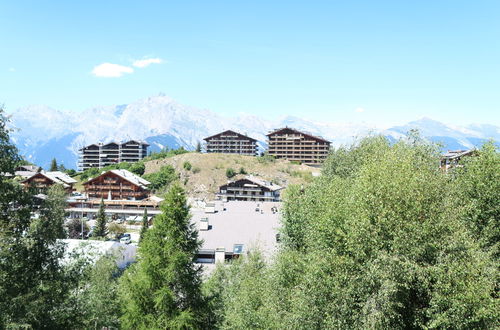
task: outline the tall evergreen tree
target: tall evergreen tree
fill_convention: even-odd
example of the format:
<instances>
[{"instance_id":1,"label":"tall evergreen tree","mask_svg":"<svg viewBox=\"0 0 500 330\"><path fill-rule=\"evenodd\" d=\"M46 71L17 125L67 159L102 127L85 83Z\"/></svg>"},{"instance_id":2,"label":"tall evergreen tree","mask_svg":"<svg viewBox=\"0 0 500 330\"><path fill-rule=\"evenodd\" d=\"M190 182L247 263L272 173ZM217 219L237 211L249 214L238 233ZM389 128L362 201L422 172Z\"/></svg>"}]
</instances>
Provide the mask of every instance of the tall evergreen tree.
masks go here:
<instances>
[{"instance_id":1,"label":"tall evergreen tree","mask_svg":"<svg viewBox=\"0 0 500 330\"><path fill-rule=\"evenodd\" d=\"M144 209L144 212L142 221L142 225L140 233L140 237L139 242L141 242L144 238L144 236L149 227L149 225L147 209Z\"/></svg>"},{"instance_id":2,"label":"tall evergreen tree","mask_svg":"<svg viewBox=\"0 0 500 330\"><path fill-rule=\"evenodd\" d=\"M155 224L145 236L139 248L139 261L121 278L120 291L123 315L121 320L123 328L132 329L148 329L197 328L201 327L203 313L201 311L203 304L200 286L201 282L201 267L194 264L196 253L200 246L196 231L190 221L189 208L187 204L184 190L178 185L174 185L167 194L161 208L163 213L155 217Z\"/></svg>"},{"instance_id":3,"label":"tall evergreen tree","mask_svg":"<svg viewBox=\"0 0 500 330\"><path fill-rule=\"evenodd\" d=\"M195 151L199 153L200 152L202 151L201 145L202 144L198 141L196 145L196 147Z\"/></svg>"},{"instance_id":4,"label":"tall evergreen tree","mask_svg":"<svg viewBox=\"0 0 500 330\"><path fill-rule=\"evenodd\" d=\"M48 170L53 171L58 171L59 167L58 166L57 161L54 157L51 162L50 169Z\"/></svg>"},{"instance_id":5,"label":"tall evergreen tree","mask_svg":"<svg viewBox=\"0 0 500 330\"><path fill-rule=\"evenodd\" d=\"M97 215L97 221L93 236L100 238L102 238L106 237L107 233L106 224L107 220L105 212L105 206L104 201L102 198L101 201L99 209Z\"/></svg>"}]
</instances>

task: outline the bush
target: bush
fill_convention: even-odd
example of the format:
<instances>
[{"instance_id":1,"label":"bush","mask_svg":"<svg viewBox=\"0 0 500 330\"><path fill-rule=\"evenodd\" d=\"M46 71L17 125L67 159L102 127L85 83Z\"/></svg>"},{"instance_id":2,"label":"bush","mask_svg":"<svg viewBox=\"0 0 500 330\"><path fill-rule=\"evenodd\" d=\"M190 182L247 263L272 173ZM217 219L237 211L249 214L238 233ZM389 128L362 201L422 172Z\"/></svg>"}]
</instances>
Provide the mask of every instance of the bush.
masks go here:
<instances>
[{"instance_id":1,"label":"bush","mask_svg":"<svg viewBox=\"0 0 500 330\"><path fill-rule=\"evenodd\" d=\"M183 168L188 171L191 170L192 166L190 162L189 161L185 161L183 164Z\"/></svg>"},{"instance_id":2,"label":"bush","mask_svg":"<svg viewBox=\"0 0 500 330\"><path fill-rule=\"evenodd\" d=\"M247 172L242 166L239 170L239 174L243 174L243 175L247 174Z\"/></svg>"},{"instance_id":3,"label":"bush","mask_svg":"<svg viewBox=\"0 0 500 330\"><path fill-rule=\"evenodd\" d=\"M131 164L131 165L129 169L131 172L137 175L143 175L145 171L145 166L144 162L138 162Z\"/></svg>"},{"instance_id":4,"label":"bush","mask_svg":"<svg viewBox=\"0 0 500 330\"><path fill-rule=\"evenodd\" d=\"M176 174L175 169L170 165L162 166L158 172L147 174L142 177L151 183L150 188L151 189L156 191L169 185L173 181L178 178Z\"/></svg>"},{"instance_id":5,"label":"bush","mask_svg":"<svg viewBox=\"0 0 500 330\"><path fill-rule=\"evenodd\" d=\"M227 168L226 172L226 176L228 179L234 177L236 174L235 170L231 168Z\"/></svg>"},{"instance_id":6,"label":"bush","mask_svg":"<svg viewBox=\"0 0 500 330\"><path fill-rule=\"evenodd\" d=\"M276 156L270 155L266 152L264 153L263 153L261 157L257 157L258 162L261 163L266 164L275 162L276 158L274 157Z\"/></svg>"},{"instance_id":7,"label":"bush","mask_svg":"<svg viewBox=\"0 0 500 330\"><path fill-rule=\"evenodd\" d=\"M123 225L116 223L112 222L114 223L107 224L109 225L107 226L109 234L113 235L114 237L115 238L119 238L118 237L126 232L126 227Z\"/></svg>"},{"instance_id":8,"label":"bush","mask_svg":"<svg viewBox=\"0 0 500 330\"><path fill-rule=\"evenodd\" d=\"M194 167L192 170L193 173L195 174L200 172L202 170L198 167Z\"/></svg>"}]
</instances>

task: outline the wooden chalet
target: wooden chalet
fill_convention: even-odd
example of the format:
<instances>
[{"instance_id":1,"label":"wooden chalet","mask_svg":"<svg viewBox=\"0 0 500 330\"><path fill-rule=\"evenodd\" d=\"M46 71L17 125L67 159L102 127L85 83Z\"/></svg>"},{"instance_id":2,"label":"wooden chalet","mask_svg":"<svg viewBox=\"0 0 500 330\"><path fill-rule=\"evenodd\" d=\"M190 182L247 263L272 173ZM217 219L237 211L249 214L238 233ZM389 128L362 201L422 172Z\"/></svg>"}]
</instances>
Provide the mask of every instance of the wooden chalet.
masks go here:
<instances>
[{"instance_id":1,"label":"wooden chalet","mask_svg":"<svg viewBox=\"0 0 500 330\"><path fill-rule=\"evenodd\" d=\"M323 138L299 131L291 128L285 127L267 134L268 140L268 154L278 158L294 161L309 165L321 165L328 155L330 150L330 141Z\"/></svg>"},{"instance_id":2,"label":"wooden chalet","mask_svg":"<svg viewBox=\"0 0 500 330\"><path fill-rule=\"evenodd\" d=\"M141 200L149 197L150 193L148 186L150 182L124 169L118 170L110 170L84 183L83 182L84 190L89 199L123 200Z\"/></svg>"},{"instance_id":3,"label":"wooden chalet","mask_svg":"<svg viewBox=\"0 0 500 330\"><path fill-rule=\"evenodd\" d=\"M284 188L271 182L258 179L252 176L248 176L245 178L233 181L219 187L219 192L217 196L224 201L257 201L262 202L266 201L271 202L275 202L280 201L280 191Z\"/></svg>"},{"instance_id":4,"label":"wooden chalet","mask_svg":"<svg viewBox=\"0 0 500 330\"><path fill-rule=\"evenodd\" d=\"M246 155L252 156L256 156L258 151L257 140L231 130L228 130L221 133L205 138L206 144L206 153L224 153Z\"/></svg>"},{"instance_id":5,"label":"wooden chalet","mask_svg":"<svg viewBox=\"0 0 500 330\"><path fill-rule=\"evenodd\" d=\"M58 184L62 185L67 193L71 193L74 189L74 185L77 181L65 173L59 171L55 171L49 172L43 171L36 173L20 182L27 188L29 187L35 189L35 192L45 194L48 188L54 184Z\"/></svg>"}]
</instances>

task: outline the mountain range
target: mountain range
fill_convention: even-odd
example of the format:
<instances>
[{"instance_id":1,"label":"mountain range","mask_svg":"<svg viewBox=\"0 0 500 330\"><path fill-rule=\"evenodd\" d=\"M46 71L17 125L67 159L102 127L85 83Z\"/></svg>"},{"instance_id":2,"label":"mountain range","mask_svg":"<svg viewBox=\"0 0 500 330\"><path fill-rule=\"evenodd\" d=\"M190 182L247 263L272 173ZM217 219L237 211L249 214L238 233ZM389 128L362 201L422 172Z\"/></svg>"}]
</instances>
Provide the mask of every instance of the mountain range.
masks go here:
<instances>
[{"instance_id":1,"label":"mountain range","mask_svg":"<svg viewBox=\"0 0 500 330\"><path fill-rule=\"evenodd\" d=\"M26 159L45 168L49 166L51 159L56 158L58 162L68 168L76 168L79 147L98 142L123 141L131 139L146 140L150 145L150 151L157 151L165 147L174 148L182 146L191 150L206 137L227 129L231 129L257 139L262 150L266 147L266 134L273 129L288 126L330 139L334 147L351 143L356 139L371 133L382 134L393 140L399 139L412 129L418 129L424 137L442 144L444 150L468 149L479 146L489 139L500 141L500 127L488 124L472 124L464 127L452 126L427 118L423 118L403 125L382 129L367 124L351 123L328 123L311 121L292 116L287 116L274 121L256 116L244 114L233 117L226 117L209 110L200 109L180 104L164 94L143 99L126 105L95 107L82 112L63 111L40 105L19 108L12 113L10 124L14 130L11 134L11 138Z\"/></svg>"}]
</instances>

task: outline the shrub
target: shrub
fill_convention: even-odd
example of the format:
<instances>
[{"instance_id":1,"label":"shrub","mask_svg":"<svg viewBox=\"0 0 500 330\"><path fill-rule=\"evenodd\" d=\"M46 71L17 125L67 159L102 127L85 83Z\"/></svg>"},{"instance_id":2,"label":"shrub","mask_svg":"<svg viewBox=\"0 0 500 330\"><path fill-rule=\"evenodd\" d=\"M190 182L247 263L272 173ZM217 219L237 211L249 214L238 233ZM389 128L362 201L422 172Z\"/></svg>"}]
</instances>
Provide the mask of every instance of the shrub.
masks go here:
<instances>
[{"instance_id":1,"label":"shrub","mask_svg":"<svg viewBox=\"0 0 500 330\"><path fill-rule=\"evenodd\" d=\"M247 172L242 166L239 170L239 174L244 174L242 175L247 174Z\"/></svg>"},{"instance_id":2,"label":"shrub","mask_svg":"<svg viewBox=\"0 0 500 330\"><path fill-rule=\"evenodd\" d=\"M156 191L169 185L173 181L178 178L177 177L175 170L171 165L166 165L162 167L158 172L148 174L143 176L143 177L151 183L150 188L151 189Z\"/></svg>"},{"instance_id":3,"label":"shrub","mask_svg":"<svg viewBox=\"0 0 500 330\"><path fill-rule=\"evenodd\" d=\"M202 170L198 167L194 167L192 170L193 173L195 174L200 172Z\"/></svg>"},{"instance_id":4,"label":"shrub","mask_svg":"<svg viewBox=\"0 0 500 330\"><path fill-rule=\"evenodd\" d=\"M190 162L189 161L185 161L183 165L183 168L188 171L191 170L192 166Z\"/></svg>"},{"instance_id":5,"label":"shrub","mask_svg":"<svg viewBox=\"0 0 500 330\"><path fill-rule=\"evenodd\" d=\"M236 174L235 170L231 168L227 168L226 172L226 176L228 179L234 177Z\"/></svg>"}]
</instances>

